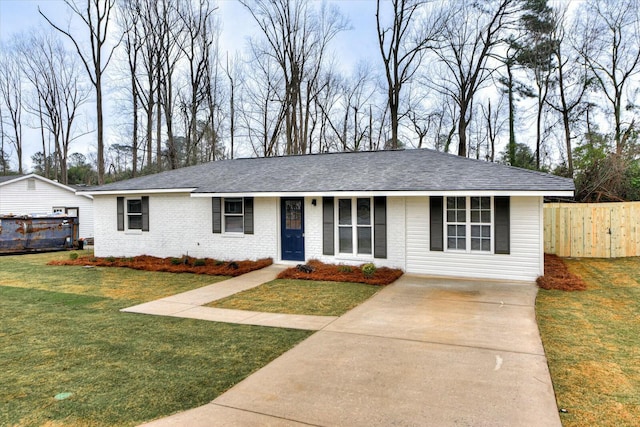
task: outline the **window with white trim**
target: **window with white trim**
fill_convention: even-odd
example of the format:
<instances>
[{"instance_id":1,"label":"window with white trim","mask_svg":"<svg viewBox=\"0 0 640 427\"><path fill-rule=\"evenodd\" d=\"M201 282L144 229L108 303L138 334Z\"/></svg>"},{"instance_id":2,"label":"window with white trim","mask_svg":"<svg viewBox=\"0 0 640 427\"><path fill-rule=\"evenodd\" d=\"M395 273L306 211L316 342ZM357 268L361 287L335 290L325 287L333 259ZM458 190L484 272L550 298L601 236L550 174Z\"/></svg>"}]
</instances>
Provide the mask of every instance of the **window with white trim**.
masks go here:
<instances>
[{"instance_id":1,"label":"window with white trim","mask_svg":"<svg viewBox=\"0 0 640 427\"><path fill-rule=\"evenodd\" d=\"M142 198L126 198L126 207L127 229L132 230L142 230Z\"/></svg>"},{"instance_id":2,"label":"window with white trim","mask_svg":"<svg viewBox=\"0 0 640 427\"><path fill-rule=\"evenodd\" d=\"M491 198L489 197L471 197L470 216L471 228L470 232L471 250L486 251L491 251Z\"/></svg>"},{"instance_id":3,"label":"window with white trim","mask_svg":"<svg viewBox=\"0 0 640 427\"><path fill-rule=\"evenodd\" d=\"M224 198L224 233L244 233L244 221L243 198Z\"/></svg>"},{"instance_id":4,"label":"window with white trim","mask_svg":"<svg viewBox=\"0 0 640 427\"><path fill-rule=\"evenodd\" d=\"M446 234L447 250L457 251L492 252L492 203L492 197L485 196L481 197L446 197L446 225L445 230Z\"/></svg>"},{"instance_id":5,"label":"window with white trim","mask_svg":"<svg viewBox=\"0 0 640 427\"><path fill-rule=\"evenodd\" d=\"M372 198L342 198L338 200L337 212L338 236L338 252L342 254L363 255L371 255L373 238L372 203Z\"/></svg>"}]
</instances>

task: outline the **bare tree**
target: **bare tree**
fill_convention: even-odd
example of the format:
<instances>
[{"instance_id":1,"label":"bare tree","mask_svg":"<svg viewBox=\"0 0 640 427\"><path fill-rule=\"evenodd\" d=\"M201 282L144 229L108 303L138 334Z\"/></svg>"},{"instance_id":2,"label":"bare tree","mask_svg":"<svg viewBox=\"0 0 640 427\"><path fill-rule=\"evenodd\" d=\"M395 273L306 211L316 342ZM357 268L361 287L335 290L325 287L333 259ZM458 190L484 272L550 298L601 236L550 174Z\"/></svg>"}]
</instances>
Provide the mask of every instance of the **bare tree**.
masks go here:
<instances>
[{"instance_id":1,"label":"bare tree","mask_svg":"<svg viewBox=\"0 0 640 427\"><path fill-rule=\"evenodd\" d=\"M242 86L243 100L241 107L240 116L242 127L255 155L267 157L279 155L279 141L282 131L285 113L285 103L278 97L283 93L284 79L279 71L279 67L274 58L267 55L262 55L262 49L257 47L258 42L253 42L249 47L251 51L250 56L252 71L243 82Z\"/></svg>"},{"instance_id":2,"label":"bare tree","mask_svg":"<svg viewBox=\"0 0 640 427\"><path fill-rule=\"evenodd\" d=\"M141 32L141 28L140 24L141 0L124 0L119 3L119 16L120 24L124 33L123 43L124 49L127 55L127 62L129 74L132 108L132 133L131 138L132 168L132 177L136 176L138 170L139 128L139 108L140 94L137 76L141 53L144 42Z\"/></svg>"},{"instance_id":3,"label":"bare tree","mask_svg":"<svg viewBox=\"0 0 640 427\"><path fill-rule=\"evenodd\" d=\"M551 108L560 115L564 136L564 147L566 151L567 165L569 176L573 176L574 172L573 159L573 141L576 136L574 125L579 119L580 114L586 107L584 100L585 94L591 83L587 65L579 62L579 54L572 47L566 30L570 25L566 7L555 11L554 16L554 33L553 37L556 42L553 53L556 63L556 84L552 93L546 101Z\"/></svg>"},{"instance_id":4,"label":"bare tree","mask_svg":"<svg viewBox=\"0 0 640 427\"><path fill-rule=\"evenodd\" d=\"M331 7L324 3L317 8L313 8L313 3L302 0L241 0L242 4L249 10L264 36L265 43L261 44L253 39L253 51L260 56L272 57L278 65L284 82L284 93L280 93L278 97L283 106L285 124L286 154L302 154L307 152L310 136L310 124L314 99L318 92L318 83L329 42L341 31L347 28L347 23L336 7Z\"/></svg>"},{"instance_id":5,"label":"bare tree","mask_svg":"<svg viewBox=\"0 0 640 427\"><path fill-rule=\"evenodd\" d=\"M467 128L472 118L473 102L479 91L490 78L496 67L490 63L498 45L503 41L504 31L517 15L517 0L500 0L499 2L481 3L455 2L453 14L457 19L447 21L444 29L443 42L433 50L437 56L442 67L432 81L432 87L441 93L451 97L459 109L457 125L458 143L458 155L467 156Z\"/></svg>"},{"instance_id":6,"label":"bare tree","mask_svg":"<svg viewBox=\"0 0 640 427\"><path fill-rule=\"evenodd\" d=\"M161 118L160 104L158 99L159 93L158 87L160 80L159 60L162 40L160 34L158 2L154 0L131 0L122 4L129 9L127 13L137 16L138 33L142 41L139 54L141 62L141 68L140 73L136 73L136 92L139 97L140 105L144 112L144 123L146 162L146 166L150 171L153 166L154 140L154 115ZM160 158L157 158L157 165L160 166ZM158 131L156 139L161 137Z\"/></svg>"},{"instance_id":7,"label":"bare tree","mask_svg":"<svg viewBox=\"0 0 640 427\"><path fill-rule=\"evenodd\" d=\"M52 136L55 144L56 178L63 183L67 184L67 162L70 144L80 136L75 125L79 108L88 98L88 93L82 85L80 74L80 66L71 54L67 52L59 39L54 38L52 34L34 34L27 39L21 40L19 47L24 74L33 86L37 98L31 102L28 111L39 116L43 125Z\"/></svg>"},{"instance_id":8,"label":"bare tree","mask_svg":"<svg viewBox=\"0 0 640 427\"><path fill-rule=\"evenodd\" d=\"M40 13L51 26L71 40L74 45L95 90L96 100L97 144L97 158L98 180L99 184L104 184L104 131L103 108L102 79L116 46L112 47L104 59L103 50L107 41L111 13L114 8L115 0L87 0L84 11L76 0L63 0L73 13L81 19L89 33L89 38L91 49L89 53L82 49L76 38L70 32L53 23L39 8Z\"/></svg>"},{"instance_id":9,"label":"bare tree","mask_svg":"<svg viewBox=\"0 0 640 427\"><path fill-rule=\"evenodd\" d=\"M353 75L349 78L345 78L336 73L328 72L322 78L321 90L316 100L316 104L321 114L321 138L325 140L325 152L332 149L340 151L359 151L367 148L365 143L371 132L369 125L369 110L367 106L371 103L375 89L373 85L371 68L364 64L360 64L356 68ZM327 142L334 139L335 143Z\"/></svg>"},{"instance_id":10,"label":"bare tree","mask_svg":"<svg viewBox=\"0 0 640 427\"><path fill-rule=\"evenodd\" d=\"M234 143L236 127L235 123L236 117L235 105L236 97L235 95L237 86L238 84L236 76L236 72L233 68L233 65L230 66L228 56L227 57L227 61L225 69L225 72L229 80L229 121L230 143L230 156L232 160L234 157Z\"/></svg>"},{"instance_id":11,"label":"bare tree","mask_svg":"<svg viewBox=\"0 0 640 427\"><path fill-rule=\"evenodd\" d=\"M206 103L209 84L207 80L207 67L212 61L212 50L214 46L215 22L213 14L215 10L208 0L199 0L196 4L188 2L179 7L177 11L184 33L184 37L178 39L178 46L186 63L186 90L179 91L180 107L185 120L185 165L197 163L198 146L203 136L198 130L198 117L202 108Z\"/></svg>"},{"instance_id":12,"label":"bare tree","mask_svg":"<svg viewBox=\"0 0 640 427\"><path fill-rule=\"evenodd\" d=\"M503 104L503 98L500 98L497 104L492 104L491 99L487 100L486 104L481 104L482 117L485 123L485 127L487 146L487 160L491 162L495 162L496 147L496 143L500 134L501 134L504 126L504 120L502 116Z\"/></svg>"},{"instance_id":13,"label":"bare tree","mask_svg":"<svg viewBox=\"0 0 640 427\"><path fill-rule=\"evenodd\" d=\"M385 25L381 18L381 1L377 0L376 17L378 44L383 61L387 88L387 103L390 111L391 129L391 149L398 149L398 127L400 116L401 91L404 84L410 81L420 66L425 53L439 38L447 20L441 9L427 8L429 1L415 0L391 0L393 17L391 24Z\"/></svg>"},{"instance_id":14,"label":"bare tree","mask_svg":"<svg viewBox=\"0 0 640 427\"><path fill-rule=\"evenodd\" d=\"M640 70L640 8L637 1L617 0L602 1L590 0L584 3L584 7L581 12L580 30L584 35L582 45L578 47L583 59L589 67L595 79L606 98L612 111L614 126L614 138L616 154L621 154L624 150L626 142L634 129L635 123L634 119L625 123L624 110L633 109L633 100L628 97L629 86L633 84L633 78Z\"/></svg>"},{"instance_id":15,"label":"bare tree","mask_svg":"<svg viewBox=\"0 0 640 427\"><path fill-rule=\"evenodd\" d=\"M187 12L182 12L191 2L165 0L160 2L160 20L157 24L160 28L161 34L160 53L158 67L160 71L158 85L160 96L160 102L163 108L167 135L167 155L170 169L175 169L179 167L179 152L174 135L174 124L173 120L176 97L174 88L175 76L180 59L184 56L184 52L180 47L185 45L187 24L191 23L189 18L186 23L182 16L191 15ZM160 159L161 148L158 144L157 155ZM161 142L159 137L157 143Z\"/></svg>"},{"instance_id":16,"label":"bare tree","mask_svg":"<svg viewBox=\"0 0 640 427\"><path fill-rule=\"evenodd\" d=\"M6 137L15 150L18 164L18 173L23 174L23 150L22 121L23 101L22 96L23 90L23 77L19 58L14 47L3 46L2 53L0 57L0 105L4 105L4 110L8 112L8 123L13 132ZM3 138L5 136L4 123L4 116L0 114L0 120L3 126L2 133ZM3 140L2 151L2 155L5 156L4 143L4 138Z\"/></svg>"}]
</instances>

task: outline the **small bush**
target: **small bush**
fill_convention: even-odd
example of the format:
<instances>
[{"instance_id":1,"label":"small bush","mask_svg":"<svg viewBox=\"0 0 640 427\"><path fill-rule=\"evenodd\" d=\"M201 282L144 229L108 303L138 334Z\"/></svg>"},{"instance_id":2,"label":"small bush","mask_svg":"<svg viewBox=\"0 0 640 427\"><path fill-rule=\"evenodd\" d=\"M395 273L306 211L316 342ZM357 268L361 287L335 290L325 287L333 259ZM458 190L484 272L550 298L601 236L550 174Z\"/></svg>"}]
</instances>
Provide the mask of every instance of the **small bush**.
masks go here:
<instances>
[{"instance_id":1,"label":"small bush","mask_svg":"<svg viewBox=\"0 0 640 427\"><path fill-rule=\"evenodd\" d=\"M375 274L376 270L376 266L372 263L367 263L362 266L362 272L364 276L369 278L374 276L373 275Z\"/></svg>"},{"instance_id":2,"label":"small bush","mask_svg":"<svg viewBox=\"0 0 640 427\"><path fill-rule=\"evenodd\" d=\"M106 261L112 263L116 261L116 258L112 256L109 256L105 258Z\"/></svg>"},{"instance_id":3,"label":"small bush","mask_svg":"<svg viewBox=\"0 0 640 427\"><path fill-rule=\"evenodd\" d=\"M97 260L98 259L94 257L90 257L89 260L90 262L95 263Z\"/></svg>"},{"instance_id":4,"label":"small bush","mask_svg":"<svg viewBox=\"0 0 640 427\"><path fill-rule=\"evenodd\" d=\"M340 273L349 273L353 272L353 268L351 266L345 265L339 265L337 268Z\"/></svg>"},{"instance_id":5,"label":"small bush","mask_svg":"<svg viewBox=\"0 0 640 427\"><path fill-rule=\"evenodd\" d=\"M203 259L196 259L193 264L193 265L197 267L200 266L204 266L206 265L206 261Z\"/></svg>"},{"instance_id":6,"label":"small bush","mask_svg":"<svg viewBox=\"0 0 640 427\"><path fill-rule=\"evenodd\" d=\"M182 259L178 258L170 258L172 259L170 261L172 265L179 265L183 263Z\"/></svg>"},{"instance_id":7,"label":"small bush","mask_svg":"<svg viewBox=\"0 0 640 427\"><path fill-rule=\"evenodd\" d=\"M76 252L72 252L69 254L69 258L72 260L76 260L78 257L78 253Z\"/></svg>"},{"instance_id":8,"label":"small bush","mask_svg":"<svg viewBox=\"0 0 640 427\"><path fill-rule=\"evenodd\" d=\"M216 266L220 266L225 264L225 261L220 260L216 260L215 263Z\"/></svg>"}]
</instances>

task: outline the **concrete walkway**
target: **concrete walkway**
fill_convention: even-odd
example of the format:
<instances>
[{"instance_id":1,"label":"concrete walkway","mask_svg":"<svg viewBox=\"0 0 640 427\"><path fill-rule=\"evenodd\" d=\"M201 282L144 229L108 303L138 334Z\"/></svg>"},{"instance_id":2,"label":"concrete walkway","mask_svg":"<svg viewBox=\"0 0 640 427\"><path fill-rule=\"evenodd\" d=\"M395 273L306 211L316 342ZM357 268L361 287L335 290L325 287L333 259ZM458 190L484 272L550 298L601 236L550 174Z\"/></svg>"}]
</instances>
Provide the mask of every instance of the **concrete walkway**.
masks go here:
<instances>
[{"instance_id":1,"label":"concrete walkway","mask_svg":"<svg viewBox=\"0 0 640 427\"><path fill-rule=\"evenodd\" d=\"M314 330L320 330L338 318L331 316L297 315L287 314L269 313L207 307L202 306L208 303L260 285L275 279L279 272L287 268L287 266L279 265L273 265L207 286L153 301L120 310L123 312L187 318L221 322L297 329Z\"/></svg>"},{"instance_id":2,"label":"concrete walkway","mask_svg":"<svg viewBox=\"0 0 640 427\"><path fill-rule=\"evenodd\" d=\"M405 275L360 306L350 311L206 405L146 424L154 427L177 426L300 426L561 426L549 373L535 318L535 284L435 279Z\"/></svg>"}]
</instances>

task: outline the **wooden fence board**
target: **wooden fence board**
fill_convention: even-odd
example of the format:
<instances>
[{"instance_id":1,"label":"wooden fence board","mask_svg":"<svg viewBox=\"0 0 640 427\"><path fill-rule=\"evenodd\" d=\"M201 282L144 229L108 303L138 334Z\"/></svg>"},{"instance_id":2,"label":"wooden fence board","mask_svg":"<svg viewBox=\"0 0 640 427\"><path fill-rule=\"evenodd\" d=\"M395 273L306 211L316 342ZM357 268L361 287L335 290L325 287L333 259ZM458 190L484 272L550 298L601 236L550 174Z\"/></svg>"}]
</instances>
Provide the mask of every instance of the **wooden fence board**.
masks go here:
<instances>
[{"instance_id":1,"label":"wooden fence board","mask_svg":"<svg viewBox=\"0 0 640 427\"><path fill-rule=\"evenodd\" d=\"M544 244L545 252L556 254L560 256L583 257L597 257L601 258L618 257L640 256L640 202L627 202L623 203L588 203L584 204L562 203L549 203L544 205Z\"/></svg>"}]
</instances>

